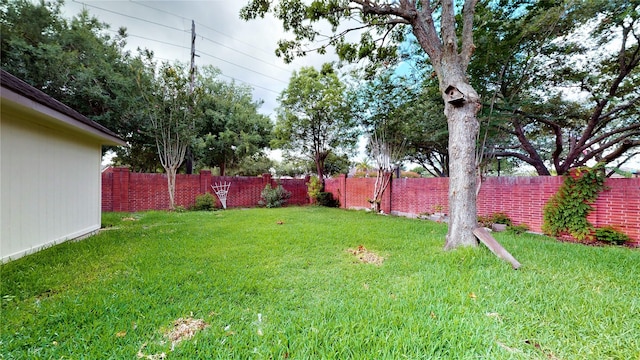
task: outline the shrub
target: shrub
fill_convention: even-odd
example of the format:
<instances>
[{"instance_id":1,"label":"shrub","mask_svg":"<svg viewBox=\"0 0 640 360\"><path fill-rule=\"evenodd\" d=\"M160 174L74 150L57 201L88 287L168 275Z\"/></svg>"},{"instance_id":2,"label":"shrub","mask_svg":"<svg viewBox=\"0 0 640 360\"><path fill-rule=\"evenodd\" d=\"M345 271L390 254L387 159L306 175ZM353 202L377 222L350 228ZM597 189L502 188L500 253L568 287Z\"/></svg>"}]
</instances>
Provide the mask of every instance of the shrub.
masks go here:
<instances>
[{"instance_id":1,"label":"shrub","mask_svg":"<svg viewBox=\"0 0 640 360\"><path fill-rule=\"evenodd\" d=\"M261 193L261 199L258 203L262 206L266 206L268 208L280 207L285 204L290 197L291 197L291 193L283 188L280 184L276 187L272 188L270 184L267 184Z\"/></svg>"},{"instance_id":2,"label":"shrub","mask_svg":"<svg viewBox=\"0 0 640 360\"><path fill-rule=\"evenodd\" d=\"M493 224L503 224L511 226L512 222L510 218L504 212L498 212L500 213L495 213L489 216L478 216L478 224L484 227L491 228Z\"/></svg>"},{"instance_id":3,"label":"shrub","mask_svg":"<svg viewBox=\"0 0 640 360\"><path fill-rule=\"evenodd\" d=\"M528 231L530 229L529 228L526 224L522 224L520 225L512 225L507 227L507 232L511 234L518 235L520 235Z\"/></svg>"},{"instance_id":4,"label":"shrub","mask_svg":"<svg viewBox=\"0 0 640 360\"><path fill-rule=\"evenodd\" d=\"M501 224L512 225L512 222L510 218L505 213L501 212L497 213L494 213L491 217L491 221L495 224Z\"/></svg>"},{"instance_id":5,"label":"shrub","mask_svg":"<svg viewBox=\"0 0 640 360\"><path fill-rule=\"evenodd\" d=\"M596 229L596 239L599 241L605 242L618 245L621 245L630 240L630 237L622 232L617 230L610 226L606 226L601 228Z\"/></svg>"},{"instance_id":6,"label":"shrub","mask_svg":"<svg viewBox=\"0 0 640 360\"><path fill-rule=\"evenodd\" d=\"M491 216L483 216L479 215L477 219L480 226L488 228L491 228L493 221Z\"/></svg>"},{"instance_id":7,"label":"shrub","mask_svg":"<svg viewBox=\"0 0 640 360\"><path fill-rule=\"evenodd\" d=\"M199 211L210 211L214 210L216 205L216 201L212 193L208 193L197 195L195 200L195 204L192 208L192 210Z\"/></svg>"},{"instance_id":8,"label":"shrub","mask_svg":"<svg viewBox=\"0 0 640 360\"><path fill-rule=\"evenodd\" d=\"M308 183L307 182L308 195L310 199L314 202L318 202L319 201L319 197L322 189L322 183L319 178L315 176L311 176Z\"/></svg>"},{"instance_id":9,"label":"shrub","mask_svg":"<svg viewBox=\"0 0 640 360\"><path fill-rule=\"evenodd\" d=\"M340 205L339 200L335 199L334 198L332 193L328 192L320 192L318 196L317 201L318 205L328 207L339 207Z\"/></svg>"}]
</instances>

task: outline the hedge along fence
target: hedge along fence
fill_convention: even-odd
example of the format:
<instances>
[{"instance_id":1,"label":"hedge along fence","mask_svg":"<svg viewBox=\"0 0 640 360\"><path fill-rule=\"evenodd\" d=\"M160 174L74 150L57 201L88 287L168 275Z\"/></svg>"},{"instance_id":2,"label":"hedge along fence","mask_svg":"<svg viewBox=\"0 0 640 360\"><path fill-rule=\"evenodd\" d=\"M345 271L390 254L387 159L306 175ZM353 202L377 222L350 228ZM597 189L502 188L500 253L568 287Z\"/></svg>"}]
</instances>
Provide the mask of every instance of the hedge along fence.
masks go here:
<instances>
[{"instance_id":1,"label":"hedge along fence","mask_svg":"<svg viewBox=\"0 0 640 360\"><path fill-rule=\"evenodd\" d=\"M273 188L279 184L293 194L287 203L294 205L304 205L309 203L306 184L309 179L287 179L275 180L268 174L258 177L247 177L213 176L210 171L203 170L198 174L178 174L176 180L176 205L187 208L194 205L196 196L205 193L214 193L211 185L224 182L231 183L227 197L227 207L257 207L262 190L269 183ZM130 172L128 168L109 168L102 173L102 211L118 211L129 212L149 210L164 210L169 208L169 201L166 174L156 173L140 173Z\"/></svg>"},{"instance_id":2,"label":"hedge along fence","mask_svg":"<svg viewBox=\"0 0 640 360\"><path fill-rule=\"evenodd\" d=\"M562 177L497 177L487 178L483 181L478 198L478 215L487 216L500 212L505 212L516 225L525 224L533 231L542 232L543 209L550 197L556 193L563 181ZM589 214L588 219L596 228L610 225L628 235L636 246L640 246L640 178L609 179L605 181L606 189L601 192L594 205L595 210ZM417 216L423 213L448 212L448 178L422 178L418 179L405 178L393 180L391 185L382 196L381 210L387 213L405 216ZM372 196L375 179L367 178L350 178L343 175L337 178L326 180L325 186L326 191L331 192L340 200L341 207L359 209L371 207L368 201Z\"/></svg>"}]
</instances>

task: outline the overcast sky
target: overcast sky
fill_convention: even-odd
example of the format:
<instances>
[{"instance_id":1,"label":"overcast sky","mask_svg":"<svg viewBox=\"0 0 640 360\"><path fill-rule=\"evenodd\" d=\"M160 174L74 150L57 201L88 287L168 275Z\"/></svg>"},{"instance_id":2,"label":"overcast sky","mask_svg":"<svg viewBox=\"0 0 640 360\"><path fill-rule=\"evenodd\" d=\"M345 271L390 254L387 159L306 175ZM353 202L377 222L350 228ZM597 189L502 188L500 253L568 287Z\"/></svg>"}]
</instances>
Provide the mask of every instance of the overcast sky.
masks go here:
<instances>
[{"instance_id":1,"label":"overcast sky","mask_svg":"<svg viewBox=\"0 0 640 360\"><path fill-rule=\"evenodd\" d=\"M276 98L287 85L293 71L303 66L314 66L318 69L322 63L335 60L335 55L325 55L311 54L304 58L297 59L291 64L286 64L274 54L278 40L286 37L279 22L271 17L246 22L239 18L239 11L249 0L168 1L152 1L124 0L120 1L66 0L63 10L65 17L70 18L76 15L85 8L94 16L106 23L115 31L121 27L126 27L128 35L127 49L135 52L138 47L153 50L157 59L189 63L191 43L191 20L195 21L196 41L196 66L213 65L221 70L223 75L221 79L245 84L252 87L254 99L265 101L259 111L266 115L271 115L277 106Z\"/></svg>"}]
</instances>

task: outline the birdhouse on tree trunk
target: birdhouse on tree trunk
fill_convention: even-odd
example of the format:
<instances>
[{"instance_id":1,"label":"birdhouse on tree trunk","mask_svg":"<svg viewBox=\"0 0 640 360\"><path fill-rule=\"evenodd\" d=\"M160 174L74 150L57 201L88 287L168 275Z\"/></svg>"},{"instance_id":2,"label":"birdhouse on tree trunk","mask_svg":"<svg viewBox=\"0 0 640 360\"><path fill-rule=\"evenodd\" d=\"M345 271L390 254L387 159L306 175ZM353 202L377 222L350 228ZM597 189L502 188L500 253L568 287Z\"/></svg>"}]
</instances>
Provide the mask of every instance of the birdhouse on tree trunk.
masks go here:
<instances>
[{"instance_id":1,"label":"birdhouse on tree trunk","mask_svg":"<svg viewBox=\"0 0 640 360\"><path fill-rule=\"evenodd\" d=\"M466 100L465 95L454 86L453 85L449 85L445 91L446 98L447 102L454 106L458 107L463 105Z\"/></svg>"}]
</instances>

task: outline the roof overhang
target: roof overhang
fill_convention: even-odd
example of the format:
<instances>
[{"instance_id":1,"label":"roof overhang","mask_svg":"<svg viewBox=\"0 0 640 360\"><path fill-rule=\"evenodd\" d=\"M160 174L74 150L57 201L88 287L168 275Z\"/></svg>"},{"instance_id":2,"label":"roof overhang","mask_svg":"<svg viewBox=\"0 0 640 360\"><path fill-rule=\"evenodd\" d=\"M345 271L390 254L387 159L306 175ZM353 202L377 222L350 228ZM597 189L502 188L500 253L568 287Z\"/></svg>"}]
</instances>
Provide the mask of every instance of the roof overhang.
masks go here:
<instances>
[{"instance_id":1,"label":"roof overhang","mask_svg":"<svg viewBox=\"0 0 640 360\"><path fill-rule=\"evenodd\" d=\"M23 114L35 122L46 127L62 129L71 132L75 132L96 140L103 145L112 146L127 146L126 142L111 131L101 125L94 122L63 104L18 79L6 72L2 71L0 98L1 102L0 106L3 113Z\"/></svg>"}]
</instances>

